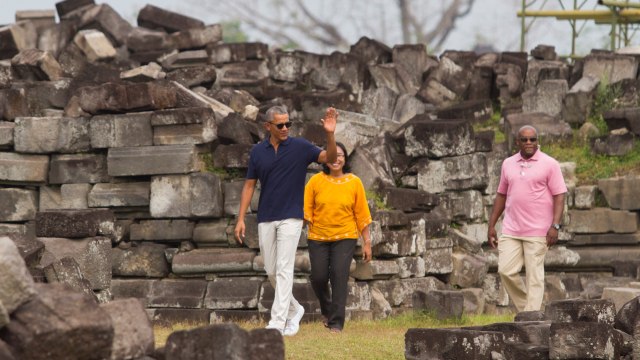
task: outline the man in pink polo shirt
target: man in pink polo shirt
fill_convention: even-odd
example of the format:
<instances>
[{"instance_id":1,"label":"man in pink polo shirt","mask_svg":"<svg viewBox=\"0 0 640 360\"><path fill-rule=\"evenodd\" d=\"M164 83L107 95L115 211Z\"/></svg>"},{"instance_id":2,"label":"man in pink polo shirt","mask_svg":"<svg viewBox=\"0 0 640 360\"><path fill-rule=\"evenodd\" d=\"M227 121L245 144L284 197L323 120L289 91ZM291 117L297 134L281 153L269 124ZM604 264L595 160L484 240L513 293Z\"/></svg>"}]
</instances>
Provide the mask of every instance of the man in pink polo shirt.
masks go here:
<instances>
[{"instance_id":1,"label":"man in pink polo shirt","mask_svg":"<svg viewBox=\"0 0 640 360\"><path fill-rule=\"evenodd\" d=\"M527 125L519 129L516 144L521 151L503 161L500 180L489 223L488 240L492 248L498 246L499 255L498 262L498 270L501 280L518 311L537 311L541 308L544 292L544 260L548 247L556 243L564 206L564 197L567 190L558 161L538 150L538 138L536 129ZM502 224L502 233L498 240L495 225L504 210L505 215ZM526 288L519 274L524 263L526 270Z\"/></svg>"}]
</instances>

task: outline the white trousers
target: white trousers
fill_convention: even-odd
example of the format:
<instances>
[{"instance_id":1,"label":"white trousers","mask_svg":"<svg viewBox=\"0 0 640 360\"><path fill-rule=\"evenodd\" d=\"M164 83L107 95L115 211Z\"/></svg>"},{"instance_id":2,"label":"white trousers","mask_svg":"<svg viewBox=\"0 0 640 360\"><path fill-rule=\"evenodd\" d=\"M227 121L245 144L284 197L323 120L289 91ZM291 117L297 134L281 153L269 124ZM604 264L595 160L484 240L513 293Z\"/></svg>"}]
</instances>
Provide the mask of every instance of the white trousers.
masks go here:
<instances>
[{"instance_id":1,"label":"white trousers","mask_svg":"<svg viewBox=\"0 0 640 360\"><path fill-rule=\"evenodd\" d=\"M269 326L284 328L287 320L292 318L300 305L294 297L292 293L295 256L303 224L303 219L290 219L258 223L259 247L264 260L265 271L275 291Z\"/></svg>"},{"instance_id":2,"label":"white trousers","mask_svg":"<svg viewBox=\"0 0 640 360\"><path fill-rule=\"evenodd\" d=\"M498 241L498 249L499 253L498 262L498 270L502 283L518 311L539 311L543 302L544 292L544 261L547 250L546 237L519 237L508 235L502 235ZM524 264L526 271L526 288L519 274Z\"/></svg>"}]
</instances>

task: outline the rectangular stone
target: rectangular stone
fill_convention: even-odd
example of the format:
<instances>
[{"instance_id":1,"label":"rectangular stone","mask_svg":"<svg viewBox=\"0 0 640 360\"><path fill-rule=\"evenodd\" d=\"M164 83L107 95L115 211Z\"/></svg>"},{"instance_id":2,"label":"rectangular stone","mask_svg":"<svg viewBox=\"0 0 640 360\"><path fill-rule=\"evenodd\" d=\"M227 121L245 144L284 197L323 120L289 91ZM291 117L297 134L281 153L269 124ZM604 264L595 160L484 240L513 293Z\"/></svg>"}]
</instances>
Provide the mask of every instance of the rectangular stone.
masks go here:
<instances>
[{"instance_id":1,"label":"rectangular stone","mask_svg":"<svg viewBox=\"0 0 640 360\"><path fill-rule=\"evenodd\" d=\"M172 271L176 274L184 275L189 274L222 273L223 272L244 272L253 270L253 261L256 255L256 251L249 249L226 249L206 248L204 249L197 249L187 252L182 252L175 255L172 261Z\"/></svg>"},{"instance_id":2,"label":"rectangular stone","mask_svg":"<svg viewBox=\"0 0 640 360\"><path fill-rule=\"evenodd\" d=\"M434 248L426 250L423 257L425 261L425 274L447 274L452 272L453 268L452 251L452 247L442 247L438 248Z\"/></svg>"},{"instance_id":3,"label":"rectangular stone","mask_svg":"<svg viewBox=\"0 0 640 360\"><path fill-rule=\"evenodd\" d=\"M230 278L218 278L213 281L209 282L204 300L204 307L208 309L257 309L258 305L259 292L264 279L256 277L248 278L243 278L234 277Z\"/></svg>"},{"instance_id":4,"label":"rectangular stone","mask_svg":"<svg viewBox=\"0 0 640 360\"><path fill-rule=\"evenodd\" d=\"M146 307L153 283L160 281L159 280L151 279L124 279L114 278L111 282L111 290L114 299L135 298L140 299Z\"/></svg>"},{"instance_id":5,"label":"rectangular stone","mask_svg":"<svg viewBox=\"0 0 640 360\"><path fill-rule=\"evenodd\" d=\"M415 252L415 241L408 230L395 230L393 231L383 231L382 233L381 242L376 242L372 247L372 254L377 257L391 257L408 256Z\"/></svg>"},{"instance_id":6,"label":"rectangular stone","mask_svg":"<svg viewBox=\"0 0 640 360\"><path fill-rule=\"evenodd\" d=\"M199 166L199 162L195 146L191 145L171 145L167 146L154 146L134 147L110 148L107 156L108 170L109 175L114 176L132 176L145 175L168 174L180 174L193 172L198 170Z\"/></svg>"},{"instance_id":7,"label":"rectangular stone","mask_svg":"<svg viewBox=\"0 0 640 360\"><path fill-rule=\"evenodd\" d=\"M94 237L98 235L112 235L114 231L115 218L112 212L107 209L88 209L86 210L53 210L41 211L36 214L36 235L40 237L54 237L75 238Z\"/></svg>"},{"instance_id":8,"label":"rectangular stone","mask_svg":"<svg viewBox=\"0 0 640 360\"><path fill-rule=\"evenodd\" d=\"M157 176L152 177L151 185L150 212L153 217L188 217L192 216L207 217L219 217L223 215L223 200L222 185L218 176L210 173L195 173L187 175L179 175Z\"/></svg>"},{"instance_id":9,"label":"rectangular stone","mask_svg":"<svg viewBox=\"0 0 640 360\"><path fill-rule=\"evenodd\" d=\"M49 167L49 156L45 155L25 155L14 153L4 152L0 152L0 181L6 181L18 183L43 183L47 182Z\"/></svg>"},{"instance_id":10,"label":"rectangular stone","mask_svg":"<svg viewBox=\"0 0 640 360\"><path fill-rule=\"evenodd\" d=\"M170 34L169 38L176 48L180 50L184 50L200 48L220 42L222 39L222 26L219 24L212 24L202 28L191 28ZM204 51L202 65L206 65L208 62L208 55L206 51Z\"/></svg>"},{"instance_id":11,"label":"rectangular stone","mask_svg":"<svg viewBox=\"0 0 640 360\"><path fill-rule=\"evenodd\" d=\"M605 179L598 180L598 187L603 194L609 205L612 209L629 210L636 210L640 209L640 196L637 190L640 186L640 176L630 176Z\"/></svg>"},{"instance_id":12,"label":"rectangular stone","mask_svg":"<svg viewBox=\"0 0 640 360\"><path fill-rule=\"evenodd\" d=\"M486 156L482 153L475 153L473 154L443 158L439 160L430 160L424 166L420 167L418 174L418 189L424 191L431 193L438 193L450 190L485 189L489 181L487 173L487 163Z\"/></svg>"},{"instance_id":13,"label":"rectangular stone","mask_svg":"<svg viewBox=\"0 0 640 360\"><path fill-rule=\"evenodd\" d=\"M550 328L549 347L549 359L619 359L622 345L622 335L614 329L612 325L590 322L576 322L572 323L553 323Z\"/></svg>"},{"instance_id":14,"label":"rectangular stone","mask_svg":"<svg viewBox=\"0 0 640 360\"><path fill-rule=\"evenodd\" d=\"M76 33L73 42L84 54L89 62L105 61L111 61L116 57L117 53L112 44L104 33L93 29L83 30Z\"/></svg>"},{"instance_id":15,"label":"rectangular stone","mask_svg":"<svg viewBox=\"0 0 640 360\"><path fill-rule=\"evenodd\" d=\"M153 128L153 145L167 145L190 144L202 144L209 143L217 139L216 131L216 127L212 120L199 124L179 125L157 126Z\"/></svg>"},{"instance_id":16,"label":"rectangular stone","mask_svg":"<svg viewBox=\"0 0 640 360\"><path fill-rule=\"evenodd\" d=\"M89 193L87 202L89 207L121 207L148 206L150 201L150 182L136 182L134 183L101 183L94 185Z\"/></svg>"},{"instance_id":17,"label":"rectangular stone","mask_svg":"<svg viewBox=\"0 0 640 360\"><path fill-rule=\"evenodd\" d=\"M248 168L249 159L249 155L253 145L245 144L228 144L230 145L220 144L216 148L212 155L213 159L213 166L221 168L240 168L243 176L245 172L241 170Z\"/></svg>"},{"instance_id":18,"label":"rectangular stone","mask_svg":"<svg viewBox=\"0 0 640 360\"><path fill-rule=\"evenodd\" d=\"M8 321L8 315L37 294L34 286L34 282L15 243L11 238L4 236L0 236L0 304L2 304L2 315L0 315L0 326L4 326Z\"/></svg>"},{"instance_id":19,"label":"rectangular stone","mask_svg":"<svg viewBox=\"0 0 640 360\"><path fill-rule=\"evenodd\" d=\"M150 119L152 126L177 125L181 125L201 123L208 121L215 121L215 112L209 107L193 107L191 108L182 108L158 110L151 113L151 117Z\"/></svg>"},{"instance_id":20,"label":"rectangular stone","mask_svg":"<svg viewBox=\"0 0 640 360\"><path fill-rule=\"evenodd\" d=\"M0 222L10 222L34 220L36 216L38 197L37 192L33 190L14 188L0 188Z\"/></svg>"},{"instance_id":21,"label":"rectangular stone","mask_svg":"<svg viewBox=\"0 0 640 360\"><path fill-rule=\"evenodd\" d=\"M143 220L136 224L131 224L130 229L130 240L137 240L171 241L188 240L192 238L194 223L187 220Z\"/></svg>"},{"instance_id":22,"label":"rectangular stone","mask_svg":"<svg viewBox=\"0 0 640 360\"><path fill-rule=\"evenodd\" d=\"M88 153L84 154L52 155L49 175L49 184L82 183L94 183L109 182L110 178L107 172L107 157L103 154L95 154Z\"/></svg>"},{"instance_id":23,"label":"rectangular stone","mask_svg":"<svg viewBox=\"0 0 640 360\"><path fill-rule=\"evenodd\" d=\"M6 121L0 121L0 149L6 149L12 147L14 143L13 136L14 132L15 124L14 122Z\"/></svg>"},{"instance_id":24,"label":"rectangular stone","mask_svg":"<svg viewBox=\"0 0 640 360\"><path fill-rule=\"evenodd\" d=\"M375 259L368 262L356 261L356 268L349 275L359 280L387 279L399 273L400 269L395 260L379 260Z\"/></svg>"},{"instance_id":25,"label":"rectangular stone","mask_svg":"<svg viewBox=\"0 0 640 360\"><path fill-rule=\"evenodd\" d=\"M110 254L111 250L111 240L104 237L92 237L81 239L74 239L51 237L39 237L38 239L45 245L46 251L41 260L41 265L44 267L59 259L67 256L73 258L78 264L80 269L85 277L91 284L93 290L109 289L112 275Z\"/></svg>"},{"instance_id":26,"label":"rectangular stone","mask_svg":"<svg viewBox=\"0 0 640 360\"><path fill-rule=\"evenodd\" d=\"M112 264L112 271L114 276L129 277L162 278L169 274L169 266L167 260L166 251L168 246L154 243L144 242L138 245L123 249L118 247L113 248L111 252Z\"/></svg>"},{"instance_id":27,"label":"rectangular stone","mask_svg":"<svg viewBox=\"0 0 640 360\"><path fill-rule=\"evenodd\" d=\"M96 4L94 0L63 0L55 3L58 15L61 19L67 14L84 6Z\"/></svg>"},{"instance_id":28,"label":"rectangular stone","mask_svg":"<svg viewBox=\"0 0 640 360\"><path fill-rule=\"evenodd\" d=\"M164 81L155 81L157 82L137 83L107 83L96 86L83 86L79 92L79 104L82 110L91 114L111 113L122 113L138 111L162 109L177 107L179 101L176 88L172 83Z\"/></svg>"},{"instance_id":29,"label":"rectangular stone","mask_svg":"<svg viewBox=\"0 0 640 360\"><path fill-rule=\"evenodd\" d=\"M210 323L213 324L219 323L238 322L256 323L261 321L264 317L262 313L257 310L246 310L216 310L212 311L210 318Z\"/></svg>"},{"instance_id":30,"label":"rectangular stone","mask_svg":"<svg viewBox=\"0 0 640 360\"><path fill-rule=\"evenodd\" d=\"M204 23L200 20L174 12L151 5L147 5L139 11L137 19L138 26L154 29L160 28L165 30L170 33L193 28L204 28Z\"/></svg>"},{"instance_id":31,"label":"rectangular stone","mask_svg":"<svg viewBox=\"0 0 640 360\"><path fill-rule=\"evenodd\" d=\"M171 308L157 308L155 309L147 309L147 310L154 325L169 328L173 328L186 323L197 327L210 325L210 318L212 314L212 310L206 309L193 309Z\"/></svg>"},{"instance_id":32,"label":"rectangular stone","mask_svg":"<svg viewBox=\"0 0 640 360\"><path fill-rule=\"evenodd\" d=\"M149 294L148 307L173 308L202 308L207 285L207 281L194 279L185 280L179 279L167 279L152 283L151 290Z\"/></svg>"},{"instance_id":33,"label":"rectangular stone","mask_svg":"<svg viewBox=\"0 0 640 360\"><path fill-rule=\"evenodd\" d=\"M89 126L88 119L82 118L52 117L23 117L15 119L14 140L14 147L16 151L24 153L50 153L54 152L69 153L86 151L90 149Z\"/></svg>"},{"instance_id":34,"label":"rectangular stone","mask_svg":"<svg viewBox=\"0 0 640 360\"><path fill-rule=\"evenodd\" d=\"M640 241L640 233L636 232L631 234L590 234L576 235L567 243L572 246L591 245L637 245Z\"/></svg>"},{"instance_id":35,"label":"rectangular stone","mask_svg":"<svg viewBox=\"0 0 640 360\"><path fill-rule=\"evenodd\" d=\"M380 291L391 306L395 307L400 306L405 306L410 307L413 303L412 299L414 292L419 291L427 292L433 290L446 290L447 285L446 285L434 277L430 277L403 279L380 280L372 281L369 285Z\"/></svg>"},{"instance_id":36,"label":"rectangular stone","mask_svg":"<svg viewBox=\"0 0 640 360\"><path fill-rule=\"evenodd\" d=\"M87 198L92 185L88 184L64 184L60 187L61 201L61 208L66 209L87 209Z\"/></svg>"},{"instance_id":37,"label":"rectangular stone","mask_svg":"<svg viewBox=\"0 0 640 360\"><path fill-rule=\"evenodd\" d=\"M614 210L607 208L596 208L591 210L569 210L569 214L570 222L567 227L567 231L577 233L605 233L609 232L620 233L635 233L638 229L638 215L634 212L619 210Z\"/></svg>"},{"instance_id":38,"label":"rectangular stone","mask_svg":"<svg viewBox=\"0 0 640 360\"><path fill-rule=\"evenodd\" d=\"M505 350L504 337L502 333L490 331L484 331L457 329L428 329L414 328L408 330L405 336L405 354L407 358L414 359L488 359L492 358L492 354L504 354Z\"/></svg>"},{"instance_id":39,"label":"rectangular stone","mask_svg":"<svg viewBox=\"0 0 640 360\"><path fill-rule=\"evenodd\" d=\"M292 293L295 298L305 309L305 315L302 320L303 321L309 318L311 314L320 312L320 306L318 301L309 282L305 279L295 279L293 285ZM273 304L273 300L275 291L273 287L269 281L264 281L262 285L258 307L259 311L263 312L266 318L270 318L270 310Z\"/></svg>"},{"instance_id":40,"label":"rectangular stone","mask_svg":"<svg viewBox=\"0 0 640 360\"><path fill-rule=\"evenodd\" d=\"M227 229L230 227L229 220L225 218L225 219L210 221L200 221L195 225L193 235L193 241L204 246L228 246L228 238Z\"/></svg>"},{"instance_id":41,"label":"rectangular stone","mask_svg":"<svg viewBox=\"0 0 640 360\"><path fill-rule=\"evenodd\" d=\"M90 125L89 129L92 148L130 147L141 146L148 146L153 145L153 133L150 120L152 112L143 112L141 113L132 113L117 115L105 115L93 116L90 121Z\"/></svg>"}]
</instances>

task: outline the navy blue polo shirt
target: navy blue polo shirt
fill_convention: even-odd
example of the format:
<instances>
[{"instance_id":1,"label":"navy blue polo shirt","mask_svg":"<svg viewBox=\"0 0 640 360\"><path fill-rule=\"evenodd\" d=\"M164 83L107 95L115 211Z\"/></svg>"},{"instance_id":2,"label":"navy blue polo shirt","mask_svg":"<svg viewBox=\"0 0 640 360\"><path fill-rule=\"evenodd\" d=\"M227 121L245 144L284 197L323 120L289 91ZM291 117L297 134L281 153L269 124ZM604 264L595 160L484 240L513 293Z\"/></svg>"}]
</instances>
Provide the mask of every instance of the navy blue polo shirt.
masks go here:
<instances>
[{"instance_id":1,"label":"navy blue polo shirt","mask_svg":"<svg viewBox=\"0 0 640 360\"><path fill-rule=\"evenodd\" d=\"M290 218L303 219L304 190L307 168L309 164L317 160L322 150L303 138L289 137L279 145L277 153L269 141L269 138L255 145L251 151L246 179L259 179L261 186L257 218L258 223L282 220Z\"/></svg>"}]
</instances>

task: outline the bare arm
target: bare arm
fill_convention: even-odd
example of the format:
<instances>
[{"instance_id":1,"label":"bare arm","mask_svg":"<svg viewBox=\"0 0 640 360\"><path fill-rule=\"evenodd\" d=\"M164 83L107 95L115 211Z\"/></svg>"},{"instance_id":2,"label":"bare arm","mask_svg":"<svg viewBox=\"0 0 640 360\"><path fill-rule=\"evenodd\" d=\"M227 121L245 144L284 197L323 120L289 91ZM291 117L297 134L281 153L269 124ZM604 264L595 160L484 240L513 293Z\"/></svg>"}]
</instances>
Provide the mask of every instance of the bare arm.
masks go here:
<instances>
[{"instance_id":1,"label":"bare arm","mask_svg":"<svg viewBox=\"0 0 640 360\"><path fill-rule=\"evenodd\" d=\"M553 224L560 224L564 208L564 203L565 193L560 194L553 196ZM557 242L558 238L558 230L552 227L550 227L547 233L546 240L548 246L552 246Z\"/></svg>"},{"instance_id":2,"label":"bare arm","mask_svg":"<svg viewBox=\"0 0 640 360\"><path fill-rule=\"evenodd\" d=\"M318 163L332 163L336 161L337 157L337 150L335 136L335 132L338 115L337 111L331 107L326 110L325 118L321 120L326 133L327 141L327 150L323 150L319 155L318 159Z\"/></svg>"},{"instance_id":3,"label":"bare arm","mask_svg":"<svg viewBox=\"0 0 640 360\"><path fill-rule=\"evenodd\" d=\"M496 193L491 216L489 221L488 232L488 241L491 247L495 248L497 244L497 233L495 229L495 226L499 218L502 214L505 208L506 200L506 195L504 194Z\"/></svg>"},{"instance_id":4,"label":"bare arm","mask_svg":"<svg viewBox=\"0 0 640 360\"><path fill-rule=\"evenodd\" d=\"M240 202L240 206L236 225L234 233L237 240L242 244L245 236L245 224L244 220L247 210L249 207L255 188L258 179L246 179L242 190Z\"/></svg>"},{"instance_id":5,"label":"bare arm","mask_svg":"<svg viewBox=\"0 0 640 360\"><path fill-rule=\"evenodd\" d=\"M363 259L365 262L369 262L372 258L371 241L369 227L369 225L365 226L362 231L363 245Z\"/></svg>"}]
</instances>

